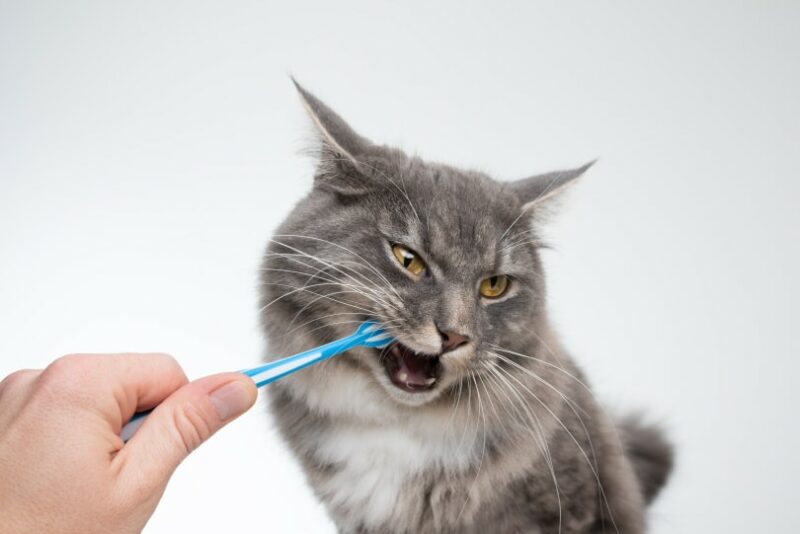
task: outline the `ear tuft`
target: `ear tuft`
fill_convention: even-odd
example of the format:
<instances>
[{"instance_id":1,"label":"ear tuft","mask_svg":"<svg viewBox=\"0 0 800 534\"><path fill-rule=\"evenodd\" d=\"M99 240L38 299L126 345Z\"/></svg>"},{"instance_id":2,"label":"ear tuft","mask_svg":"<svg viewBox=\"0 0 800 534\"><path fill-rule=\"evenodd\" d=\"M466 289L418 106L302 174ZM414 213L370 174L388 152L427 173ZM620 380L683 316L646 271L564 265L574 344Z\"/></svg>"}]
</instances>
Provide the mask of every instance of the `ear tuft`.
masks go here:
<instances>
[{"instance_id":1,"label":"ear tuft","mask_svg":"<svg viewBox=\"0 0 800 534\"><path fill-rule=\"evenodd\" d=\"M374 146L371 142L358 134L337 114L325 104L302 86L292 77L291 79L297 90L302 102L318 133L318 145L315 151L318 157L318 163L314 185L343 194L359 194L367 191L370 185L368 173L364 171L364 164L360 158L368 154Z\"/></svg>"},{"instance_id":2,"label":"ear tuft","mask_svg":"<svg viewBox=\"0 0 800 534\"><path fill-rule=\"evenodd\" d=\"M523 211L544 202L559 193L581 176L592 166L596 163L597 160L592 160L584 165L574 169L552 172L527 178L510 183L510 189L516 194L523 206Z\"/></svg>"},{"instance_id":3,"label":"ear tuft","mask_svg":"<svg viewBox=\"0 0 800 534\"><path fill-rule=\"evenodd\" d=\"M322 142L329 144L331 149L340 155L347 157L354 160L371 145L369 141L359 135L337 114L314 95L308 91L293 78L291 78L309 115L315 124L322 138Z\"/></svg>"}]
</instances>

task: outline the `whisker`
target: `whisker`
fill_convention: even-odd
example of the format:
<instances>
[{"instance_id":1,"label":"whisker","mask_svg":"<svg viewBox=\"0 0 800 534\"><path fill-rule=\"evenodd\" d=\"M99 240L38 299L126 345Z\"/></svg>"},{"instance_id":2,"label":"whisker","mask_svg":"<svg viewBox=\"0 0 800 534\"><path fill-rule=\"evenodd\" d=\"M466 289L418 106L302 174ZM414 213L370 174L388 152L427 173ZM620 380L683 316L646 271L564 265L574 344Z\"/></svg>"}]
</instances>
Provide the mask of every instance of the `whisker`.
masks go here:
<instances>
[{"instance_id":1,"label":"whisker","mask_svg":"<svg viewBox=\"0 0 800 534\"><path fill-rule=\"evenodd\" d=\"M348 293L353 293L353 291L340 291L327 294L322 294L309 290L313 286L296 288L296 287L290 285L278 283L267 283L264 285L273 285L293 288L292 290L274 299L260 309L259 312L262 312L275 303L292 294L304 291L317 296L328 299L332 301L352 308L361 310L369 314L374 313L374 310L368 309L353 303L344 301L339 299L332 298L333 295Z\"/></svg>"},{"instance_id":2,"label":"whisker","mask_svg":"<svg viewBox=\"0 0 800 534\"><path fill-rule=\"evenodd\" d=\"M551 416L567 434L575 444L587 463L597 483L599 492L601 493L606 508L609 513L609 517L617 533L619 532L613 517L613 514L607 499L597 470L592 463L583 447L571 431L546 403L544 402L524 384L517 379L513 374L499 366L495 366L496 369L504 373L509 378L515 381L531 395Z\"/></svg>"},{"instance_id":3,"label":"whisker","mask_svg":"<svg viewBox=\"0 0 800 534\"><path fill-rule=\"evenodd\" d=\"M302 323L287 331L283 336L288 336L308 325L330 318L338 316L351 315L361 317L364 315L359 312L341 312L337 313L327 314ZM375 313L377 314L372 314L374 318L379 319L385 316ZM384 321L379 321L384 327L389 321L382 320ZM287 326L288 329L294 324L295 318ZM363 318L358 320L363 322Z\"/></svg>"},{"instance_id":4,"label":"whisker","mask_svg":"<svg viewBox=\"0 0 800 534\"><path fill-rule=\"evenodd\" d=\"M336 270L349 278L355 283L360 283L355 277L329 261L319 258L319 257L305 252L292 246L273 239L270 240L270 241L302 255L312 260L317 261ZM375 280L371 280L361 273L354 271L373 285Z\"/></svg>"},{"instance_id":5,"label":"whisker","mask_svg":"<svg viewBox=\"0 0 800 534\"><path fill-rule=\"evenodd\" d=\"M529 429L534 440L542 451L544 459L554 485L558 507L559 515L559 532L561 532L562 524L562 505L559 486L551 453L544 432L543 426L535 410L531 410L527 403L514 385L501 373L502 369L484 362L486 368L490 371L500 380L505 383L507 388L516 396L522 406L528 414L528 419L533 426ZM538 430L538 435L539 436L533 431Z\"/></svg>"},{"instance_id":6,"label":"whisker","mask_svg":"<svg viewBox=\"0 0 800 534\"><path fill-rule=\"evenodd\" d=\"M520 357L532 360L552 368L564 374L572 379L582 386L586 391L591 393L590 387L577 377L564 369L550 362L530 355L524 354L506 349L498 345L487 343L489 346L498 351L514 355ZM541 340L539 340L546 348L552 352Z\"/></svg>"},{"instance_id":7,"label":"whisker","mask_svg":"<svg viewBox=\"0 0 800 534\"><path fill-rule=\"evenodd\" d=\"M318 237L292 234L279 234L274 237L287 237L313 240L323 242L332 245L341 249L360 259L363 265L367 267L379 277L386 285L389 288L395 293L398 298L402 299L402 298L394 286L383 273L382 273L363 257L350 249L338 243L323 239Z\"/></svg>"},{"instance_id":8,"label":"whisker","mask_svg":"<svg viewBox=\"0 0 800 534\"><path fill-rule=\"evenodd\" d=\"M467 495L456 519L456 523L458 522L471 496L472 492L480 474L486 450L486 437L487 431L485 415L478 385L474 372L470 370L470 376L475 385L475 389L478 400L479 413L483 422L483 431L482 433L483 441L481 454L477 470L472 482L467 492ZM478 422L476 419L476 434Z\"/></svg>"},{"instance_id":9,"label":"whisker","mask_svg":"<svg viewBox=\"0 0 800 534\"><path fill-rule=\"evenodd\" d=\"M336 278L323 278L318 276L318 273L325 272L328 268L320 268L310 275L304 286L305 286L315 277L326 280L331 280L337 283L354 289L362 292L364 297L374 301L378 301L385 306L400 311L398 304L389 301L390 296L377 286L366 286L360 283L353 284L344 282L340 279ZM314 268L293 258L286 258L291 261L298 262L305 267ZM295 256L290 254L272 253L269 255L280 256ZM265 268L264 271L271 270L279 270L271 268ZM291 270L284 269L280 271L291 272ZM363 293L363 290L369 291L370 294ZM297 272L301 274L307 274L298 271ZM342 266L340 263L336 265Z\"/></svg>"}]
</instances>

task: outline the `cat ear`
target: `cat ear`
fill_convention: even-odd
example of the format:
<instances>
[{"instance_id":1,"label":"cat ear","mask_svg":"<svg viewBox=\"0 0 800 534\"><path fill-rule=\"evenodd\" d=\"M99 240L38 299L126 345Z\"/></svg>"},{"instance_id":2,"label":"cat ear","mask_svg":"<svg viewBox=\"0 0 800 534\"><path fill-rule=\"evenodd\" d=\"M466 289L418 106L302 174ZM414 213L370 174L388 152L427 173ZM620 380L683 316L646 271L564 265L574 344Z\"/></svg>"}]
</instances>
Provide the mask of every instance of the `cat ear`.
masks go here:
<instances>
[{"instance_id":1,"label":"cat ear","mask_svg":"<svg viewBox=\"0 0 800 534\"><path fill-rule=\"evenodd\" d=\"M596 159L578 168L568 170L552 172L534 176L510 183L510 188L517 196L523 205L523 211L527 210L544 202L562 191L575 180L581 176L594 164Z\"/></svg>"},{"instance_id":2,"label":"cat ear","mask_svg":"<svg viewBox=\"0 0 800 534\"><path fill-rule=\"evenodd\" d=\"M315 186L345 194L361 194L370 189L369 173L364 172L364 164L358 158L365 155L375 146L368 140L358 134L336 113L292 78L293 82L310 117L316 126L319 144L317 148L318 164L315 176Z\"/></svg>"}]
</instances>

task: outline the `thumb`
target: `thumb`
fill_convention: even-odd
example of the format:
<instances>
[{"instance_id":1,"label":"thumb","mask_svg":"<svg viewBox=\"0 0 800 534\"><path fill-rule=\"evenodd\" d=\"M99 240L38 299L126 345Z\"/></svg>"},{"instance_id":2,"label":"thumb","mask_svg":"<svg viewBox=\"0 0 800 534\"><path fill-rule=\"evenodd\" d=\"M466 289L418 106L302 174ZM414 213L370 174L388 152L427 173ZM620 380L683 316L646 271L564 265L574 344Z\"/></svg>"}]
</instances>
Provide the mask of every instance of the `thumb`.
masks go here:
<instances>
[{"instance_id":1,"label":"thumb","mask_svg":"<svg viewBox=\"0 0 800 534\"><path fill-rule=\"evenodd\" d=\"M154 409L138 431L119 452L114 460L121 466L120 478L125 481L125 486L147 491L156 491L160 494L176 467L195 449L225 425L246 411L254 404L257 397L257 389L252 379L239 373L224 373L199 379L183 386L173 393Z\"/></svg>"}]
</instances>

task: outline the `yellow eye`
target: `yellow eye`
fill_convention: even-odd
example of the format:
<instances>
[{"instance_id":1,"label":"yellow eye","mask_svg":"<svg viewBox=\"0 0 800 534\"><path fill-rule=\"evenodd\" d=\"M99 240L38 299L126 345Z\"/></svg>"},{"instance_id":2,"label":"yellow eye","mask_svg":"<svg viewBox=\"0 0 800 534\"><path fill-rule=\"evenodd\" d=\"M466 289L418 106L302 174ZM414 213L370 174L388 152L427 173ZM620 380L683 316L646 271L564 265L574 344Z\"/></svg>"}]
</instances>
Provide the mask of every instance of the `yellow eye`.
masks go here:
<instances>
[{"instance_id":1,"label":"yellow eye","mask_svg":"<svg viewBox=\"0 0 800 534\"><path fill-rule=\"evenodd\" d=\"M426 265L416 253L406 247L395 243L392 247L393 254L400 265L413 274L417 276L421 275L426 269Z\"/></svg>"},{"instance_id":2,"label":"yellow eye","mask_svg":"<svg viewBox=\"0 0 800 534\"><path fill-rule=\"evenodd\" d=\"M481 296L492 299L500 297L507 291L509 284L508 278L504 275L498 275L486 278L481 281L479 289Z\"/></svg>"}]
</instances>

